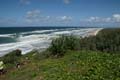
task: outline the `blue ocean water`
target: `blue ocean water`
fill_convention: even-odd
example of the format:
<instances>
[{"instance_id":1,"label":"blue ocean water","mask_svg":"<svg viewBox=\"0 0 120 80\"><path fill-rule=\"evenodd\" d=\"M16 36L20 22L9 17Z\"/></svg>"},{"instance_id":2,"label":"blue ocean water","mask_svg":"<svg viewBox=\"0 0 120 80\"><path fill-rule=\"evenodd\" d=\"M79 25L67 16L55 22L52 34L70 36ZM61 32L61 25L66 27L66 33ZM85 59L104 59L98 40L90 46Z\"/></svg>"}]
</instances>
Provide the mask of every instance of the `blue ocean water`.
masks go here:
<instances>
[{"instance_id":1,"label":"blue ocean water","mask_svg":"<svg viewBox=\"0 0 120 80\"><path fill-rule=\"evenodd\" d=\"M72 27L3 27L1 28L0 29L0 56L2 56L13 50L18 49L22 50L22 53L25 54L30 51L34 49L39 49L37 50L45 49L49 46L53 38L56 38L60 36L61 35L75 35L79 37L82 37L91 35L92 32L102 29L100 28L88 28Z\"/></svg>"}]
</instances>

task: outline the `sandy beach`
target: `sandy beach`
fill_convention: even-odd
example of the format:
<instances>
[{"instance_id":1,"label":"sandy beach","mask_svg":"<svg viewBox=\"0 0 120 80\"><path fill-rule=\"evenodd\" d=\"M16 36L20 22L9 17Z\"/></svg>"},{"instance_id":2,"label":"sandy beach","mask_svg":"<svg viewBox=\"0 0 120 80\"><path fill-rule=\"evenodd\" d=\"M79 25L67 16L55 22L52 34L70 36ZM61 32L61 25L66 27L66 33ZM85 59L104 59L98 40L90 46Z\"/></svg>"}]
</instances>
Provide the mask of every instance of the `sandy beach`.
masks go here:
<instances>
[{"instance_id":1,"label":"sandy beach","mask_svg":"<svg viewBox=\"0 0 120 80\"><path fill-rule=\"evenodd\" d=\"M104 28L99 28L101 29L98 29L88 32L88 36L86 37L92 36L96 36L99 32L100 31Z\"/></svg>"}]
</instances>

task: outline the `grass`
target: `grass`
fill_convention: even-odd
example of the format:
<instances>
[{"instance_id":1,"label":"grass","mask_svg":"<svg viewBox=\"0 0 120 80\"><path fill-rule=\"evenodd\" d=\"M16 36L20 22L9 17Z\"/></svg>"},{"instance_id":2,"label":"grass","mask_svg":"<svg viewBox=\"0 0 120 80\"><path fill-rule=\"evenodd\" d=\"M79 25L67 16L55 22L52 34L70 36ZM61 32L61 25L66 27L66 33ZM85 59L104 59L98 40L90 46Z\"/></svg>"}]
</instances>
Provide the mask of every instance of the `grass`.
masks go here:
<instances>
[{"instance_id":1,"label":"grass","mask_svg":"<svg viewBox=\"0 0 120 80\"><path fill-rule=\"evenodd\" d=\"M0 76L0 80L120 80L120 54L110 54L101 52L89 51L67 51L65 55L63 57L59 58L55 58L49 57L50 58L41 57L44 55L33 52L29 54L28 54L21 58L21 62L25 62L27 63L23 65L18 69L14 68L12 69L4 75ZM27 57L28 59L25 58Z\"/></svg>"}]
</instances>

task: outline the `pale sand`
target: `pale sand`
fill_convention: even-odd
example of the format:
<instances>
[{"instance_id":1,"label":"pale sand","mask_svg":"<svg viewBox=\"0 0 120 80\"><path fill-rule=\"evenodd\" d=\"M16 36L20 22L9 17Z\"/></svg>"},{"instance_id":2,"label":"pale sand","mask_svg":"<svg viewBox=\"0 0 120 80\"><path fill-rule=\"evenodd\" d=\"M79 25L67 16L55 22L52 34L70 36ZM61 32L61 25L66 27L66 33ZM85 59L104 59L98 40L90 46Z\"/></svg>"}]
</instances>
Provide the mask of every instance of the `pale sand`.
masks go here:
<instances>
[{"instance_id":1,"label":"pale sand","mask_svg":"<svg viewBox=\"0 0 120 80\"><path fill-rule=\"evenodd\" d=\"M100 31L104 28L102 28L100 29L95 31L94 33L95 37L99 32Z\"/></svg>"},{"instance_id":2,"label":"pale sand","mask_svg":"<svg viewBox=\"0 0 120 80\"><path fill-rule=\"evenodd\" d=\"M100 28L102 29L97 29L88 33L88 36L96 36L99 32L100 31L104 28Z\"/></svg>"}]
</instances>

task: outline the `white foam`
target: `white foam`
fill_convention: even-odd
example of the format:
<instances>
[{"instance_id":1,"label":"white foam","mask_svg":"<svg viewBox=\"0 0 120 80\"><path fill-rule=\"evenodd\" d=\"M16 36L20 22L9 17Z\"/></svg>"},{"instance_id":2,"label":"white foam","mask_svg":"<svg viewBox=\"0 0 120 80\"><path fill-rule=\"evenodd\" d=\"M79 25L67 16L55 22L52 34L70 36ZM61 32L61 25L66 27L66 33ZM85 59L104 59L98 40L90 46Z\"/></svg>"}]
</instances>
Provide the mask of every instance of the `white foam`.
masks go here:
<instances>
[{"instance_id":1,"label":"white foam","mask_svg":"<svg viewBox=\"0 0 120 80\"><path fill-rule=\"evenodd\" d=\"M56 29L52 30L38 30L27 32L20 33L24 35L27 34L39 33L43 33L48 32L57 31L59 29Z\"/></svg>"},{"instance_id":2,"label":"white foam","mask_svg":"<svg viewBox=\"0 0 120 80\"><path fill-rule=\"evenodd\" d=\"M58 31L60 32L55 32L52 34L59 35L66 34L70 34L70 31Z\"/></svg>"},{"instance_id":3,"label":"white foam","mask_svg":"<svg viewBox=\"0 0 120 80\"><path fill-rule=\"evenodd\" d=\"M0 37L6 37L15 38L13 37L17 34L1 34Z\"/></svg>"}]
</instances>

